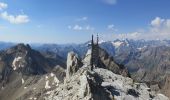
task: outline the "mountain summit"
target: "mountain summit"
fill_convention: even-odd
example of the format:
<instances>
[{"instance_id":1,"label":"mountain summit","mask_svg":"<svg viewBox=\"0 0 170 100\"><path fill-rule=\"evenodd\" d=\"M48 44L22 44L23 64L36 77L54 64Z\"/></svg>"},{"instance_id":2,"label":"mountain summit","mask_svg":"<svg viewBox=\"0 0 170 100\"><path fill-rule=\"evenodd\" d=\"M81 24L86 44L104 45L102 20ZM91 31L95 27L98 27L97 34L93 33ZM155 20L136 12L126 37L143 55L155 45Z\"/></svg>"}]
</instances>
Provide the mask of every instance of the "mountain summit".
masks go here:
<instances>
[{"instance_id":1,"label":"mountain summit","mask_svg":"<svg viewBox=\"0 0 170 100\"><path fill-rule=\"evenodd\" d=\"M135 83L131 78L116 74L109 70L109 68L101 66L96 66L92 71L91 69L90 60L90 56L91 56L89 52L85 55L89 55L83 59L83 65L80 65L80 61L78 57L72 52L68 54L67 65L67 72L69 77L65 77L64 83L60 84L55 88L46 92L41 96L37 98L43 99L42 98L46 100L71 100L69 99L76 100L149 100L147 99L154 100L169 100L167 97L161 94L155 94L155 92L150 90L145 83ZM119 66L118 65L116 66L111 66L115 68Z\"/></svg>"},{"instance_id":2,"label":"mountain summit","mask_svg":"<svg viewBox=\"0 0 170 100\"><path fill-rule=\"evenodd\" d=\"M1 51L0 52L0 100L14 100L23 95L29 91L27 88L28 86L32 87L31 86L36 84L39 85L38 83L35 83L39 80L43 79L43 76L50 73L50 72L55 71L59 72L62 75L58 75L59 77L63 75L64 76L62 67L58 66L59 67L55 67L58 63L57 61L50 58L50 59L44 56L40 53L38 51L34 50L27 44L28 45L23 44L19 44L17 45L12 47L8 49ZM40 88L45 87L42 85L40 85L39 89ZM45 84L45 81L42 81L41 84Z\"/></svg>"},{"instance_id":3,"label":"mountain summit","mask_svg":"<svg viewBox=\"0 0 170 100\"><path fill-rule=\"evenodd\" d=\"M118 65L120 64L115 63L113 57L109 56L107 52L99 47L98 48L98 59L96 64L92 67L91 60L93 57L91 48L89 49L84 58L80 59L78 55L73 52L69 52L67 58L66 69L64 69L59 65L52 60L51 61L52 57L48 56L43 56L40 52L33 50L29 45L20 44L3 51L2 50L0 54L1 60L0 59L1 66L1 73L0 88L1 86L0 93L0 99L5 100L71 100L116 100L149 100L170 100L162 94L158 94L150 89L145 83L138 83L131 79L128 70L123 66Z\"/></svg>"},{"instance_id":4,"label":"mountain summit","mask_svg":"<svg viewBox=\"0 0 170 100\"><path fill-rule=\"evenodd\" d=\"M0 59L1 57L0 62L2 63L0 67L3 72L5 71L3 70L7 70L9 71L8 73L12 72L14 71L19 72L23 74L43 74L49 71L53 66L48 63L45 57L42 56L39 52L32 49L31 48L29 45L19 44L15 46L10 48L11 49L4 50L6 51L1 51L0 54Z\"/></svg>"}]
</instances>

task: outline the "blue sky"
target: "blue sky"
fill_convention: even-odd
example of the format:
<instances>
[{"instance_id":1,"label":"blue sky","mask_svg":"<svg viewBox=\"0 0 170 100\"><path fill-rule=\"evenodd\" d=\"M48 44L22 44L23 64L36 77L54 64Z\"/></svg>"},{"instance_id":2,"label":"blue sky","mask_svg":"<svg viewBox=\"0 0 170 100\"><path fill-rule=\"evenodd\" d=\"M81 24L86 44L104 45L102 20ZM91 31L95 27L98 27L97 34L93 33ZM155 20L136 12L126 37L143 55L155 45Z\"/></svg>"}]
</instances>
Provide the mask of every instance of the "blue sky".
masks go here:
<instances>
[{"instance_id":1,"label":"blue sky","mask_svg":"<svg viewBox=\"0 0 170 100\"><path fill-rule=\"evenodd\" d=\"M170 0L0 0L0 41L15 42L38 43L80 43L88 41L91 37L91 34L94 33L94 34L99 33L101 39L106 40L113 40L117 38L146 39L170 39L170 12L169 14L170 6Z\"/></svg>"}]
</instances>

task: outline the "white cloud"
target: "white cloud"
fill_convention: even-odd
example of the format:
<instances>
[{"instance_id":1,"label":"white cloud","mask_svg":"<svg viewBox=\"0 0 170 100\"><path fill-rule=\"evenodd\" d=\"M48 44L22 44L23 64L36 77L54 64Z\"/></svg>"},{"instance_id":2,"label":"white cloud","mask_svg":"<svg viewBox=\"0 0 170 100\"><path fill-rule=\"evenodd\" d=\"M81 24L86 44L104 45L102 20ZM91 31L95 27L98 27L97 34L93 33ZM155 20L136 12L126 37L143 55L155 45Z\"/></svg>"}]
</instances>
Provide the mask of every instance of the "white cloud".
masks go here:
<instances>
[{"instance_id":1,"label":"white cloud","mask_svg":"<svg viewBox=\"0 0 170 100\"><path fill-rule=\"evenodd\" d=\"M0 2L0 10L6 9L8 6L6 3Z\"/></svg>"},{"instance_id":2,"label":"white cloud","mask_svg":"<svg viewBox=\"0 0 170 100\"><path fill-rule=\"evenodd\" d=\"M15 15L10 15L6 12L2 12L0 15L1 19L2 17L3 19L8 21L13 24L21 24L26 23L30 21L27 15L23 15L25 14L14 16Z\"/></svg>"},{"instance_id":3,"label":"white cloud","mask_svg":"<svg viewBox=\"0 0 170 100\"><path fill-rule=\"evenodd\" d=\"M77 18L76 21L87 21L88 19L88 17L84 16L85 17Z\"/></svg>"},{"instance_id":4,"label":"white cloud","mask_svg":"<svg viewBox=\"0 0 170 100\"><path fill-rule=\"evenodd\" d=\"M164 19L159 18L161 17L156 17L155 19L151 21L151 25L155 27L157 27L161 26L161 24L166 20Z\"/></svg>"},{"instance_id":5,"label":"white cloud","mask_svg":"<svg viewBox=\"0 0 170 100\"><path fill-rule=\"evenodd\" d=\"M117 39L127 39L125 38L131 39L135 39L133 40L138 39L140 38L142 34L138 32L131 32L133 33L128 33L116 34L112 34L112 38Z\"/></svg>"},{"instance_id":6,"label":"white cloud","mask_svg":"<svg viewBox=\"0 0 170 100\"><path fill-rule=\"evenodd\" d=\"M79 31L83 29L81 26L77 25L76 24L73 28L73 30Z\"/></svg>"},{"instance_id":7,"label":"white cloud","mask_svg":"<svg viewBox=\"0 0 170 100\"><path fill-rule=\"evenodd\" d=\"M71 25L67 26L68 29L76 31L92 31L95 29L89 25L84 23L84 21L87 21L88 19L88 17L84 16L85 17L78 18L74 21L78 21L77 24L73 25ZM83 22L83 23L82 24L82 22Z\"/></svg>"},{"instance_id":8,"label":"white cloud","mask_svg":"<svg viewBox=\"0 0 170 100\"><path fill-rule=\"evenodd\" d=\"M89 25L82 26L77 24L73 26L69 25L68 28L68 29L76 31L93 31L95 29Z\"/></svg>"},{"instance_id":9,"label":"white cloud","mask_svg":"<svg viewBox=\"0 0 170 100\"><path fill-rule=\"evenodd\" d=\"M150 25L146 28L148 29L142 29L138 31L128 33L124 33L120 34L121 33L115 33L114 31L114 34L112 33L107 34L107 33L103 35L105 38L110 40L117 39L125 39L125 38L137 40L138 39L153 40L159 39L160 40L166 39L170 39L170 19L165 19L158 17L154 18L152 21L151 19ZM110 29L114 28L114 25L108 25L108 29Z\"/></svg>"},{"instance_id":10,"label":"white cloud","mask_svg":"<svg viewBox=\"0 0 170 100\"><path fill-rule=\"evenodd\" d=\"M150 31L154 33L165 34L165 33L169 33L170 35L170 19L163 19L159 17L156 17L155 19L151 21L151 25L153 26L150 27Z\"/></svg>"},{"instance_id":11,"label":"white cloud","mask_svg":"<svg viewBox=\"0 0 170 100\"><path fill-rule=\"evenodd\" d=\"M117 31L119 30L115 28L115 25L111 24L107 26L107 29L113 31Z\"/></svg>"},{"instance_id":12,"label":"white cloud","mask_svg":"<svg viewBox=\"0 0 170 100\"><path fill-rule=\"evenodd\" d=\"M131 39L136 40L140 39L151 40L157 39L156 36L151 33L149 34L145 33L141 33L136 31L136 32L129 33L125 33L117 34L119 33L109 34L105 34L104 37L107 41L108 38L108 40L119 39Z\"/></svg>"},{"instance_id":13,"label":"white cloud","mask_svg":"<svg viewBox=\"0 0 170 100\"><path fill-rule=\"evenodd\" d=\"M159 40L165 39L169 39L170 37L170 19L165 19L158 17L155 18L150 22L151 26L150 25L148 29L144 29L146 30L143 32L135 32L131 33L123 34L124 36L122 37L133 39L143 39L150 40L161 39Z\"/></svg>"},{"instance_id":14,"label":"white cloud","mask_svg":"<svg viewBox=\"0 0 170 100\"><path fill-rule=\"evenodd\" d=\"M112 28L113 30L115 26L112 24L110 25L108 25L107 28L112 30Z\"/></svg>"},{"instance_id":15,"label":"white cloud","mask_svg":"<svg viewBox=\"0 0 170 100\"><path fill-rule=\"evenodd\" d=\"M105 3L111 5L113 5L117 3L117 0L101 0Z\"/></svg>"},{"instance_id":16,"label":"white cloud","mask_svg":"<svg viewBox=\"0 0 170 100\"><path fill-rule=\"evenodd\" d=\"M134 33L129 33L125 36L127 36L127 38L132 39L142 39L142 36L143 34L139 32L132 32Z\"/></svg>"},{"instance_id":17,"label":"white cloud","mask_svg":"<svg viewBox=\"0 0 170 100\"><path fill-rule=\"evenodd\" d=\"M85 30L93 31L95 29L89 25L88 24L85 28Z\"/></svg>"},{"instance_id":18,"label":"white cloud","mask_svg":"<svg viewBox=\"0 0 170 100\"><path fill-rule=\"evenodd\" d=\"M0 18L1 18L8 21L13 24L21 24L26 23L30 21L27 15L23 14L23 10L22 9L22 14L16 15L16 16L8 14L8 12L4 11L5 12L0 12ZM0 10L3 10L7 8L8 6L8 4L1 2L0 3Z\"/></svg>"},{"instance_id":19,"label":"white cloud","mask_svg":"<svg viewBox=\"0 0 170 100\"><path fill-rule=\"evenodd\" d=\"M167 19L166 24L169 29L170 27L170 19Z\"/></svg>"}]
</instances>

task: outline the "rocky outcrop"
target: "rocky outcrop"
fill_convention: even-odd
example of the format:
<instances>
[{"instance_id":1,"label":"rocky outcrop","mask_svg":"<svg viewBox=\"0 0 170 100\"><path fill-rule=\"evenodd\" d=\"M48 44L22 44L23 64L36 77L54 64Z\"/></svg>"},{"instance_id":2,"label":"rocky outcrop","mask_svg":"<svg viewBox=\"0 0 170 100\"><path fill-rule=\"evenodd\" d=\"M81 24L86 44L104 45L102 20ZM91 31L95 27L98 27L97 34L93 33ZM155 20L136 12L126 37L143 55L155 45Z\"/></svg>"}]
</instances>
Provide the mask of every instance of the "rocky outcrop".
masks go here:
<instances>
[{"instance_id":1,"label":"rocky outcrop","mask_svg":"<svg viewBox=\"0 0 170 100\"><path fill-rule=\"evenodd\" d=\"M71 53L68 53L67 62L67 68L66 77L68 78L72 76L73 74L77 72L77 71L82 65L81 61L79 60L78 55L73 52L69 52Z\"/></svg>"},{"instance_id":2,"label":"rocky outcrop","mask_svg":"<svg viewBox=\"0 0 170 100\"><path fill-rule=\"evenodd\" d=\"M82 62L83 62L83 64L90 66L91 62L91 56L92 58L91 53L92 52L91 49L89 49L86 54Z\"/></svg>"},{"instance_id":3,"label":"rocky outcrop","mask_svg":"<svg viewBox=\"0 0 170 100\"><path fill-rule=\"evenodd\" d=\"M131 74L131 77L139 82L147 82L154 83L153 85L155 86L155 82L157 83L157 86L162 86L158 88L163 88L162 82L166 81L165 76L169 74L170 74L170 41L168 40L153 40L149 41L141 40L130 40L127 39L123 40L119 40L104 42L99 43L101 47L107 51L108 53L114 57L114 61L125 66ZM67 58L67 54L69 51L73 51L77 53L82 57L84 57L85 54L88 49L88 46L86 45L90 44L91 41L88 41L88 42L84 44L70 45L46 45L41 47L41 50L45 50L54 52L57 54L58 54L66 59ZM125 72L127 71L122 71Z\"/></svg>"},{"instance_id":4,"label":"rocky outcrop","mask_svg":"<svg viewBox=\"0 0 170 100\"><path fill-rule=\"evenodd\" d=\"M54 73L59 80L59 81L63 82L64 81L64 77L66 77L66 74L65 69L58 65L57 66L53 68L52 73Z\"/></svg>"},{"instance_id":5,"label":"rocky outcrop","mask_svg":"<svg viewBox=\"0 0 170 100\"><path fill-rule=\"evenodd\" d=\"M66 79L64 84L59 84L61 85L54 90L49 93L51 95L45 96L46 100L88 100L92 99L97 100L108 100L109 98L109 93L104 90L100 85L102 81L102 80L97 78L99 78L96 73L91 73L91 72L87 70L87 66L86 68L82 68L71 77L69 78L71 79Z\"/></svg>"},{"instance_id":6,"label":"rocky outcrop","mask_svg":"<svg viewBox=\"0 0 170 100\"><path fill-rule=\"evenodd\" d=\"M117 75L113 73L112 72L105 69L96 69L95 73L96 71L102 78L104 82L103 81L102 86L106 88L112 93L113 93L115 99L118 100L146 100L150 99L163 100L170 100L165 96L163 94L162 98L158 99L157 97L159 96L158 94L154 94L153 91L152 92L145 83L135 83L133 80L133 79L126 77L120 76L122 75Z\"/></svg>"},{"instance_id":7,"label":"rocky outcrop","mask_svg":"<svg viewBox=\"0 0 170 100\"><path fill-rule=\"evenodd\" d=\"M101 68L105 68L112 71L114 73L122 75L128 77L130 77L130 75L127 69L128 68L126 68L122 65L117 64L114 60L112 56L109 56L109 55L105 50L100 48L99 53L100 51L100 56L99 54L101 65L99 65L103 67Z\"/></svg>"},{"instance_id":8,"label":"rocky outcrop","mask_svg":"<svg viewBox=\"0 0 170 100\"><path fill-rule=\"evenodd\" d=\"M106 69L101 68L97 68L92 71L88 68L90 67L85 65L81 68L73 75L68 79L65 80L64 84L60 84L53 90L48 91L48 94L45 95L38 98L45 98L45 100L115 100L113 99L120 100L165 100L169 100L167 97L161 94L156 94L150 90L145 83L136 83L130 78L115 74L113 72Z\"/></svg>"},{"instance_id":9,"label":"rocky outcrop","mask_svg":"<svg viewBox=\"0 0 170 100\"><path fill-rule=\"evenodd\" d=\"M110 70L114 73L119 74L124 76L129 77L130 75L127 69L122 65L120 65L116 63L115 62L113 58L114 57L109 56L109 54L103 49L99 48L99 62L98 60L99 66L96 67L104 68ZM86 54L85 58L83 59L83 63L87 65L90 65L91 59L91 49L89 49Z\"/></svg>"},{"instance_id":10,"label":"rocky outcrop","mask_svg":"<svg viewBox=\"0 0 170 100\"><path fill-rule=\"evenodd\" d=\"M75 53L72 52L68 54L68 58L67 62L68 68L66 74L67 77L64 79L64 83L63 81L56 77L59 75L60 76L64 75L64 71L61 67L57 66L55 68L52 72L45 75L39 79L35 81L35 84L30 84L30 80L26 79L20 79L21 84L25 85L25 90L28 90L27 91L23 91L23 93L14 97L17 99L30 99L35 100L33 99L40 100L169 100L167 97L162 94L158 94L154 91L150 91L152 90L144 83L138 83L134 82L134 80L128 77L125 77L120 74L116 74L112 72L114 71L107 68L102 68L102 66L95 66L97 67L92 70L90 68L89 62L87 62L91 60L85 59L83 61L83 66L81 66L81 62ZM31 88L37 86L36 90L31 90ZM60 69L61 73L57 71L59 71ZM9 100L11 99L6 99Z\"/></svg>"},{"instance_id":11,"label":"rocky outcrop","mask_svg":"<svg viewBox=\"0 0 170 100\"><path fill-rule=\"evenodd\" d=\"M167 97L162 94L157 94L149 88L148 87L145 83L135 83L132 78L122 76L122 75L115 74L113 70L109 70L109 68L101 68L104 66L99 65L93 70L90 69L90 65L89 61L91 52L89 50L86 56L86 57L83 61L84 65L80 68L77 63L75 64L78 60L77 56L73 52L68 54L68 63L67 61L68 68L66 73L70 73L70 69L74 69L71 74L67 74L70 76L66 78L65 77L64 83L59 84L56 88L46 92L42 95L36 98L40 99L44 98L46 100L115 100L113 99L120 100L169 100ZM107 59L106 55L101 57L103 57ZM119 67L117 64L116 67L117 65L119 69Z\"/></svg>"}]
</instances>

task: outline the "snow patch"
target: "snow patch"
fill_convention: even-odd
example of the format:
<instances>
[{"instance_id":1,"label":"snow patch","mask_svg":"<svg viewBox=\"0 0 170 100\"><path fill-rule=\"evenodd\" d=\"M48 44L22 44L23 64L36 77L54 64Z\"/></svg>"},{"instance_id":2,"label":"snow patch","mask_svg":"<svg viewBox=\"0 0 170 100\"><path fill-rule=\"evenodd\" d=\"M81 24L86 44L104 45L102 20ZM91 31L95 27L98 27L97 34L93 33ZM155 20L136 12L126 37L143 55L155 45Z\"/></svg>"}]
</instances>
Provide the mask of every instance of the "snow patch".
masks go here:
<instances>
[{"instance_id":1,"label":"snow patch","mask_svg":"<svg viewBox=\"0 0 170 100\"><path fill-rule=\"evenodd\" d=\"M100 44L101 44L107 41L101 40L97 43Z\"/></svg>"},{"instance_id":2,"label":"snow patch","mask_svg":"<svg viewBox=\"0 0 170 100\"><path fill-rule=\"evenodd\" d=\"M142 50L142 48L137 48L138 50Z\"/></svg>"},{"instance_id":3,"label":"snow patch","mask_svg":"<svg viewBox=\"0 0 170 100\"><path fill-rule=\"evenodd\" d=\"M17 57L13 60L12 64L13 70L16 70L17 69L16 62L20 61L22 58L23 57Z\"/></svg>"},{"instance_id":4,"label":"snow patch","mask_svg":"<svg viewBox=\"0 0 170 100\"><path fill-rule=\"evenodd\" d=\"M50 76L53 77L54 77L55 74L54 73L50 73Z\"/></svg>"},{"instance_id":5,"label":"snow patch","mask_svg":"<svg viewBox=\"0 0 170 100\"><path fill-rule=\"evenodd\" d=\"M25 82L23 78L22 79L22 84L26 83Z\"/></svg>"},{"instance_id":6,"label":"snow patch","mask_svg":"<svg viewBox=\"0 0 170 100\"><path fill-rule=\"evenodd\" d=\"M46 79L48 79L48 76L45 76Z\"/></svg>"},{"instance_id":7,"label":"snow patch","mask_svg":"<svg viewBox=\"0 0 170 100\"><path fill-rule=\"evenodd\" d=\"M46 94L49 95L47 94L51 94L51 91L48 91Z\"/></svg>"},{"instance_id":8,"label":"snow patch","mask_svg":"<svg viewBox=\"0 0 170 100\"><path fill-rule=\"evenodd\" d=\"M148 46L145 46L137 48L137 50L141 51L142 50L146 48Z\"/></svg>"},{"instance_id":9,"label":"snow patch","mask_svg":"<svg viewBox=\"0 0 170 100\"><path fill-rule=\"evenodd\" d=\"M37 98L33 98L33 100L37 100Z\"/></svg>"},{"instance_id":10,"label":"snow patch","mask_svg":"<svg viewBox=\"0 0 170 100\"><path fill-rule=\"evenodd\" d=\"M115 48L121 47L120 46L124 43L120 41L115 41L117 42L112 42L113 46L115 46Z\"/></svg>"},{"instance_id":11,"label":"snow patch","mask_svg":"<svg viewBox=\"0 0 170 100\"><path fill-rule=\"evenodd\" d=\"M48 89L52 87L50 86L49 85L49 80L46 80L45 89Z\"/></svg>"}]
</instances>

